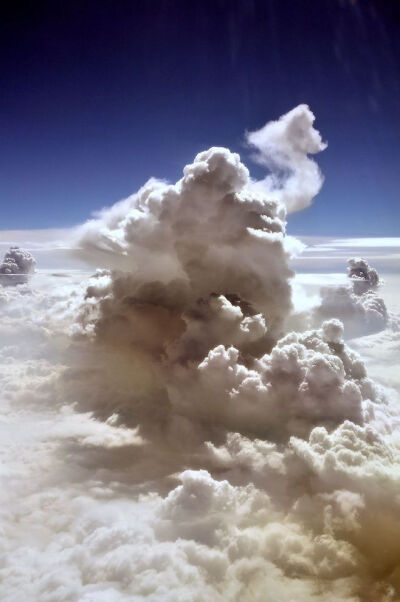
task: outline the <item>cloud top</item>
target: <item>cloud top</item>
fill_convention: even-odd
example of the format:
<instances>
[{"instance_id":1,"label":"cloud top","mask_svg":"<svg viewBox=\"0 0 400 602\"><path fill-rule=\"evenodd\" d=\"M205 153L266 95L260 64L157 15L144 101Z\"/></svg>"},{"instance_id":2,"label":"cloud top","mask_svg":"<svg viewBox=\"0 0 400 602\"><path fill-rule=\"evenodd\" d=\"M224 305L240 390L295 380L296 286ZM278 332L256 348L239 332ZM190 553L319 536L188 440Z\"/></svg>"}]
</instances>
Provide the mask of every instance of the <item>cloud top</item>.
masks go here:
<instances>
[{"instance_id":1,"label":"cloud top","mask_svg":"<svg viewBox=\"0 0 400 602\"><path fill-rule=\"evenodd\" d=\"M247 132L246 137L248 144L256 150L254 157L257 162L269 168L272 173L262 180L255 183L256 189L264 189L266 193L271 194L280 200L286 207L288 213L302 210L310 205L314 197L318 194L323 182L323 177L317 165L308 155L323 151L327 146L320 134L314 127L315 116L306 104L302 104L282 116L278 120L269 122L258 130Z\"/></svg>"}]
</instances>

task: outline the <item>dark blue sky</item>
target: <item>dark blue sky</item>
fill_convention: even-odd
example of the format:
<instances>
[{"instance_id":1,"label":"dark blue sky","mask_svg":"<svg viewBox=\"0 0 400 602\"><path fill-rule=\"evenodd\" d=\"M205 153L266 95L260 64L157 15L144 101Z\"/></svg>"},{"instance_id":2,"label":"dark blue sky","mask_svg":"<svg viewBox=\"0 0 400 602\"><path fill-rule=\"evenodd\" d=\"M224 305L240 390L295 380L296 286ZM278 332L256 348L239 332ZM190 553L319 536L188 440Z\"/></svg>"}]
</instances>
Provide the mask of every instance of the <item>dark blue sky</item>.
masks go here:
<instances>
[{"instance_id":1,"label":"dark blue sky","mask_svg":"<svg viewBox=\"0 0 400 602\"><path fill-rule=\"evenodd\" d=\"M317 117L316 125L330 145L317 159L327 179L312 208L290 217L290 232L302 234L399 236L400 110L400 3L396 0L198 0L86 1L20 2L16 0L2 3L0 34L1 111L0 168L1 229L59 227L81 223L92 211L132 193L151 175L175 180L197 152L212 145L223 145L239 152L254 174L260 169L251 165L243 141L244 130L257 128L302 102L308 103Z\"/></svg>"}]
</instances>

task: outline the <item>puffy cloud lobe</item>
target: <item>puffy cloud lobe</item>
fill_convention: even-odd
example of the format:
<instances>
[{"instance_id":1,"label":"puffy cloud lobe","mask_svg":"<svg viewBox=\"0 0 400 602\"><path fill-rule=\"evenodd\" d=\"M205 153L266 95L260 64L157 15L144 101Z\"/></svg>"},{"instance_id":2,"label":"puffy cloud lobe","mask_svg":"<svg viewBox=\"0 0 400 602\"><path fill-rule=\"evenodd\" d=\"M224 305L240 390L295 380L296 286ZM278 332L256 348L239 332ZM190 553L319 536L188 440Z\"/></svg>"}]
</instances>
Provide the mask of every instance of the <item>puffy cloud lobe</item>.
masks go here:
<instances>
[{"instance_id":1,"label":"puffy cloud lobe","mask_svg":"<svg viewBox=\"0 0 400 602\"><path fill-rule=\"evenodd\" d=\"M209 445L210 456L226 477L237 486L248 479L268 494L277 511L286 508L284 525L280 520L274 521L270 510L264 534L275 530L275 540L268 536L270 558L290 576L320 575L318 577L338 580L353 577L348 581L349 591L339 599L364 600L369 595L378 600L395 600L398 592L399 556L398 531L400 526L397 494L398 480L399 448L390 444L387 432L381 434L371 425L362 426L346 421L330 433L323 426L312 429L308 440L292 438L288 447L282 448L264 441L247 439L237 434L229 436L226 445L219 447ZM395 423L387 426L397 428L398 414Z\"/></svg>"},{"instance_id":2,"label":"puffy cloud lobe","mask_svg":"<svg viewBox=\"0 0 400 602\"><path fill-rule=\"evenodd\" d=\"M380 284L380 279L378 273L374 268L370 267L367 261L361 258L353 258L348 260L348 276L352 281L354 294L361 295L367 292L376 290Z\"/></svg>"},{"instance_id":3,"label":"puffy cloud lobe","mask_svg":"<svg viewBox=\"0 0 400 602\"><path fill-rule=\"evenodd\" d=\"M323 182L323 177L317 165L308 155L317 153L328 147L322 140L320 134L313 126L315 117L307 105L302 104L293 109L276 121L269 122L260 129L247 133L246 137L249 144L256 149L255 159L260 163L267 166L271 170L271 174L264 179L254 183L254 189L262 190L280 200L286 207L288 213L301 210L310 205L314 197L318 194Z\"/></svg>"},{"instance_id":4,"label":"puffy cloud lobe","mask_svg":"<svg viewBox=\"0 0 400 602\"><path fill-rule=\"evenodd\" d=\"M168 387L170 400L176 411L191 419L248 435L261 437L270 441L283 441L294 434L306 437L314 424L325 424L331 427L350 417L355 423L362 423L363 384L366 377L365 370L358 356L343 345L341 338L343 331L341 323L335 320L323 324L321 331L309 331L302 334L290 333L276 343L271 352L254 361L249 365L242 361L236 347L220 345L209 351L207 356L195 369L178 372L175 380L170 381Z\"/></svg>"},{"instance_id":5,"label":"puffy cloud lobe","mask_svg":"<svg viewBox=\"0 0 400 602\"><path fill-rule=\"evenodd\" d=\"M357 337L384 329L388 322L389 316L384 299L377 294L376 290L380 284L379 276L376 270L370 267L366 260L358 258L348 259L348 275L351 283L347 286L321 288L321 303L315 312L315 322L328 318L338 317L344 324L347 338Z\"/></svg>"},{"instance_id":6,"label":"puffy cloud lobe","mask_svg":"<svg viewBox=\"0 0 400 602\"><path fill-rule=\"evenodd\" d=\"M323 340L328 343L339 344L343 343L343 337L344 331L343 324L339 320L335 319L330 320L325 322L322 325Z\"/></svg>"},{"instance_id":7,"label":"puffy cloud lobe","mask_svg":"<svg viewBox=\"0 0 400 602\"><path fill-rule=\"evenodd\" d=\"M29 275L35 271L36 262L31 253L18 247L10 247L9 251L5 253L2 263L0 265L0 283L4 286L24 284L28 281Z\"/></svg>"}]
</instances>

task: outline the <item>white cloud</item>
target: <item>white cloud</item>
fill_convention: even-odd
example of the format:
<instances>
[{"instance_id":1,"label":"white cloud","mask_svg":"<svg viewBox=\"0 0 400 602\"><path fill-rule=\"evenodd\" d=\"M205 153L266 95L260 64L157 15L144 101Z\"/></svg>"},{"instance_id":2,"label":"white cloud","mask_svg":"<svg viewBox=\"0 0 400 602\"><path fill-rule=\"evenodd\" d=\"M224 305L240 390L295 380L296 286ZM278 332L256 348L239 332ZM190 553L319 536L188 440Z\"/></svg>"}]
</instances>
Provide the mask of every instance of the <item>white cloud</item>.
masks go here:
<instances>
[{"instance_id":1,"label":"white cloud","mask_svg":"<svg viewBox=\"0 0 400 602\"><path fill-rule=\"evenodd\" d=\"M248 144L258 150L254 156L257 161L271 170L271 174L264 179L253 184L254 188L279 199L286 207L288 213L301 210L310 205L314 197L318 194L323 182L323 177L317 165L308 155L318 153L327 147L319 133L313 126L315 117L307 105L300 105L295 108L275 121L269 122L257 131L247 132L246 137Z\"/></svg>"},{"instance_id":2,"label":"white cloud","mask_svg":"<svg viewBox=\"0 0 400 602\"><path fill-rule=\"evenodd\" d=\"M348 284L344 286L323 287L320 292L321 302L314 310L314 323L318 325L324 319L338 317L344 324L347 338L353 338L384 329L390 319L384 300L377 292L381 284L380 278L377 271L369 265L367 261L361 258L352 258L347 260L347 268Z\"/></svg>"},{"instance_id":3,"label":"white cloud","mask_svg":"<svg viewBox=\"0 0 400 602\"><path fill-rule=\"evenodd\" d=\"M253 190L247 170L235 153L217 148L201 153L184 170L183 179L173 185L151 180L136 194L104 211L79 230L81 255L100 269L90 278L83 272L39 272L28 285L0 290L0 384L1 530L0 597L7 602L236 602L397 600L399 589L400 528L399 519L400 413L398 397L370 380L363 359L342 341L346 331L335 317L317 328L303 328L310 316L303 305L302 319L292 313L288 246L285 242L285 211L279 202ZM309 119L307 129L290 129L290 148L309 152L309 144L322 145L305 108L294 111ZM374 343L378 356L380 345L396 345L394 333L386 329ZM316 288L316 281L308 275L297 282ZM370 287L368 266L356 264ZM291 323L304 325L292 333Z\"/></svg>"},{"instance_id":4,"label":"white cloud","mask_svg":"<svg viewBox=\"0 0 400 602\"><path fill-rule=\"evenodd\" d=\"M28 280L30 276L35 270L36 261L30 252L15 246L12 246L4 255L3 259L0 265L0 284L3 286L11 286L25 284Z\"/></svg>"},{"instance_id":5,"label":"white cloud","mask_svg":"<svg viewBox=\"0 0 400 602\"><path fill-rule=\"evenodd\" d=\"M376 249L389 247L392 248L400 248L400 238L396 237L392 238L388 237L375 237L373 238L357 238L335 239L331 241L330 246L333 247L352 247L364 249L366 248L371 249Z\"/></svg>"}]
</instances>

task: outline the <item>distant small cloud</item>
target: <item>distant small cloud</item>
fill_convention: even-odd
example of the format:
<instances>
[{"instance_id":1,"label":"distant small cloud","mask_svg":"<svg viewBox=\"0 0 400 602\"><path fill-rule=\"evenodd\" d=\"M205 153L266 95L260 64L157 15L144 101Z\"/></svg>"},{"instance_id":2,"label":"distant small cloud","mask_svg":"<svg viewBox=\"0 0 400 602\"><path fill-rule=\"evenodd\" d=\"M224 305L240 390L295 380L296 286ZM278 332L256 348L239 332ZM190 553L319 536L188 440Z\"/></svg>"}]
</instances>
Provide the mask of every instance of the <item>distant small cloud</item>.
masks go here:
<instances>
[{"instance_id":1,"label":"distant small cloud","mask_svg":"<svg viewBox=\"0 0 400 602\"><path fill-rule=\"evenodd\" d=\"M4 286L23 284L27 282L30 275L35 271L36 261L31 253L16 246L11 248L6 253L0 266L0 283Z\"/></svg>"}]
</instances>

